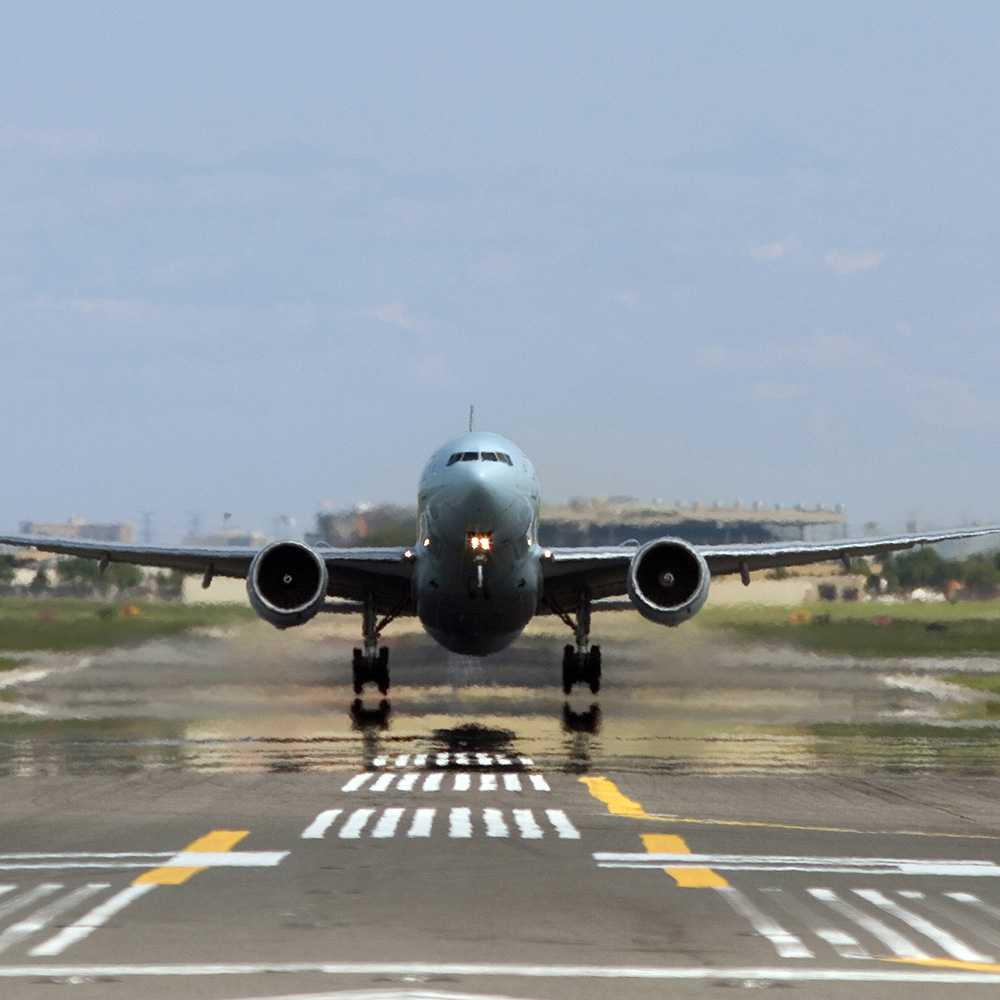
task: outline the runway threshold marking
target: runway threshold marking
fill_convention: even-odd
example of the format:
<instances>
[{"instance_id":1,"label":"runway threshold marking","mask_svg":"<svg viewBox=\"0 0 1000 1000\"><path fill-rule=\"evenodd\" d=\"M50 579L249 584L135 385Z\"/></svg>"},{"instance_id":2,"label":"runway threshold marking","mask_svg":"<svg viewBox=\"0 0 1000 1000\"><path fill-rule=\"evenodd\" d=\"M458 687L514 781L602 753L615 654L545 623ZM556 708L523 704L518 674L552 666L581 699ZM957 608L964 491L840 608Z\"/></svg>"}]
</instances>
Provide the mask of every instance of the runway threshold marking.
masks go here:
<instances>
[{"instance_id":1,"label":"runway threshold marking","mask_svg":"<svg viewBox=\"0 0 1000 1000\"><path fill-rule=\"evenodd\" d=\"M624 795L614 782L607 778L584 776L579 779L585 785L592 796L603 804L612 815L641 820L653 819L639 802ZM681 888L705 888L720 889L729 887L728 881L708 867L664 867L663 871ZM684 838L676 834L642 834L641 839L647 852L653 854L685 855L692 853Z\"/></svg>"},{"instance_id":2,"label":"runway threshold marking","mask_svg":"<svg viewBox=\"0 0 1000 1000\"><path fill-rule=\"evenodd\" d=\"M249 831L237 831L217 830L197 839L187 846L181 853L185 858L189 855L206 854L218 855L226 853L248 836ZM199 865L177 866L169 865L153 869L142 874L134 880L133 885L180 885L219 861L214 857L210 865Z\"/></svg>"}]
</instances>

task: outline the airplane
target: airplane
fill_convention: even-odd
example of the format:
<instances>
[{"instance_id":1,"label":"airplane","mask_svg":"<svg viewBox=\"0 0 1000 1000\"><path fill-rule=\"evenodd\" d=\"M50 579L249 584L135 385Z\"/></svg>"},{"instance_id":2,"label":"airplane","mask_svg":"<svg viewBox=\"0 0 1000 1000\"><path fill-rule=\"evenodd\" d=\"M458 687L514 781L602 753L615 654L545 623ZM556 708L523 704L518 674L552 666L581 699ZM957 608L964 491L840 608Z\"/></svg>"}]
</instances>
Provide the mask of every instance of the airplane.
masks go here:
<instances>
[{"instance_id":1,"label":"airplane","mask_svg":"<svg viewBox=\"0 0 1000 1000\"><path fill-rule=\"evenodd\" d=\"M752 570L798 565L886 553L919 545L998 534L1000 526L849 540L695 545L674 536L609 546L547 547L539 543L541 489L534 465L517 444L495 433L471 431L445 443L429 459L419 481L415 544L403 547L334 547L281 539L260 547L164 547L24 535L0 535L1 544L99 560L102 569L116 562L202 574L205 588L218 576L245 579L250 605L260 617L279 629L303 625L321 612L361 615L362 646L353 650L352 677L356 695L371 683L385 696L390 689L389 650L379 643L384 630L399 616L417 616L428 634L447 650L476 657L497 653L512 644L536 615L555 615L574 633L574 642L563 647L562 684L567 696L578 683L599 692L602 672L602 647L591 643L592 611L631 609L657 624L675 628L692 618L706 603L712 578L737 573L748 586Z\"/></svg>"}]
</instances>

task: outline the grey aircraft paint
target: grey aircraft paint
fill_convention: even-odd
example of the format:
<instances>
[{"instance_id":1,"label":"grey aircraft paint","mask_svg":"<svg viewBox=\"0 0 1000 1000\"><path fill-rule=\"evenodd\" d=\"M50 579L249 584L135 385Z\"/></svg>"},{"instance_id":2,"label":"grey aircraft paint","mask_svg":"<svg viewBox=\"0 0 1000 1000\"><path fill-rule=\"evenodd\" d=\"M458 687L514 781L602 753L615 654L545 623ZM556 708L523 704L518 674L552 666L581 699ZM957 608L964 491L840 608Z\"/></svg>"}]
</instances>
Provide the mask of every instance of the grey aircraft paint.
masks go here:
<instances>
[{"instance_id":1,"label":"grey aircraft paint","mask_svg":"<svg viewBox=\"0 0 1000 1000\"><path fill-rule=\"evenodd\" d=\"M497 434L472 431L446 443L429 460L420 479L418 498L418 536L415 554L414 590L419 618L430 635L445 648L458 653L482 655L499 651L515 640L536 612L542 584L537 533L540 498L539 482L532 463L518 446ZM476 552L468 542L473 536L490 538L490 551Z\"/></svg>"}]
</instances>

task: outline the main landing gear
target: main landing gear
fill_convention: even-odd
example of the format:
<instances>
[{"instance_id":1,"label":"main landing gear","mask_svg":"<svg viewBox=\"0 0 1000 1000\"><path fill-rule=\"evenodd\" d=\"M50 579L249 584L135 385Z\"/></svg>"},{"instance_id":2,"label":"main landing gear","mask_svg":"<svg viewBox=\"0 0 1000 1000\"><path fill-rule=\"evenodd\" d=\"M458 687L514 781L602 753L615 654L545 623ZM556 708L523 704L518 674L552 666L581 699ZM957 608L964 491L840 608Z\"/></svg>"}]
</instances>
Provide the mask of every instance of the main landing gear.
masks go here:
<instances>
[{"instance_id":1,"label":"main landing gear","mask_svg":"<svg viewBox=\"0 0 1000 1000\"><path fill-rule=\"evenodd\" d=\"M387 695L390 687L389 660L389 649L379 647L379 637L384 628L394 620L399 612L392 612L379 620L376 613L374 595L368 594L365 599L363 617L363 648L354 648L352 662L353 690L356 695L361 695L366 684L373 683L382 695Z\"/></svg>"},{"instance_id":2,"label":"main landing gear","mask_svg":"<svg viewBox=\"0 0 1000 1000\"><path fill-rule=\"evenodd\" d=\"M576 620L550 600L549 606L575 634L575 645L567 644L564 648L562 678L564 694L569 695L576 684L587 684L594 695L600 692L602 659L600 646L590 644L591 600L589 591L581 591L579 595Z\"/></svg>"}]
</instances>

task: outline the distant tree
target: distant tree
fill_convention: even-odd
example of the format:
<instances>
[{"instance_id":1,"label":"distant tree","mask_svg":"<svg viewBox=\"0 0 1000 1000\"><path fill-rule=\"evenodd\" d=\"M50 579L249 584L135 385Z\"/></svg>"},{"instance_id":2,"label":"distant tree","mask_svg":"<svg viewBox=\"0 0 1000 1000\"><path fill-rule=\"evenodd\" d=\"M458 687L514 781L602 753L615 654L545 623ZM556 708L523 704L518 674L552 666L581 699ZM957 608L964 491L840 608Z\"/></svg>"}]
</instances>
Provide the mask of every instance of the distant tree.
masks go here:
<instances>
[{"instance_id":1,"label":"distant tree","mask_svg":"<svg viewBox=\"0 0 1000 1000\"><path fill-rule=\"evenodd\" d=\"M961 563L961 579L968 591L979 597L992 597L1000 584L1000 570L993 559L985 556L973 556Z\"/></svg>"},{"instance_id":2,"label":"distant tree","mask_svg":"<svg viewBox=\"0 0 1000 1000\"><path fill-rule=\"evenodd\" d=\"M4 556L0 558L0 589L5 589L11 586L15 578L15 564L13 556Z\"/></svg>"},{"instance_id":3,"label":"distant tree","mask_svg":"<svg viewBox=\"0 0 1000 1000\"><path fill-rule=\"evenodd\" d=\"M44 568L39 568L29 587L29 591L34 595L38 595L46 592L49 588L50 584L48 576Z\"/></svg>"},{"instance_id":4,"label":"distant tree","mask_svg":"<svg viewBox=\"0 0 1000 1000\"><path fill-rule=\"evenodd\" d=\"M108 583L114 586L120 593L137 588L143 583L144 577L140 568L129 564L116 563L108 567L105 574Z\"/></svg>"},{"instance_id":5,"label":"distant tree","mask_svg":"<svg viewBox=\"0 0 1000 1000\"><path fill-rule=\"evenodd\" d=\"M177 600L182 597L183 585L186 574L177 570L172 570L167 573L158 573L155 578L156 591L161 600Z\"/></svg>"}]
</instances>

